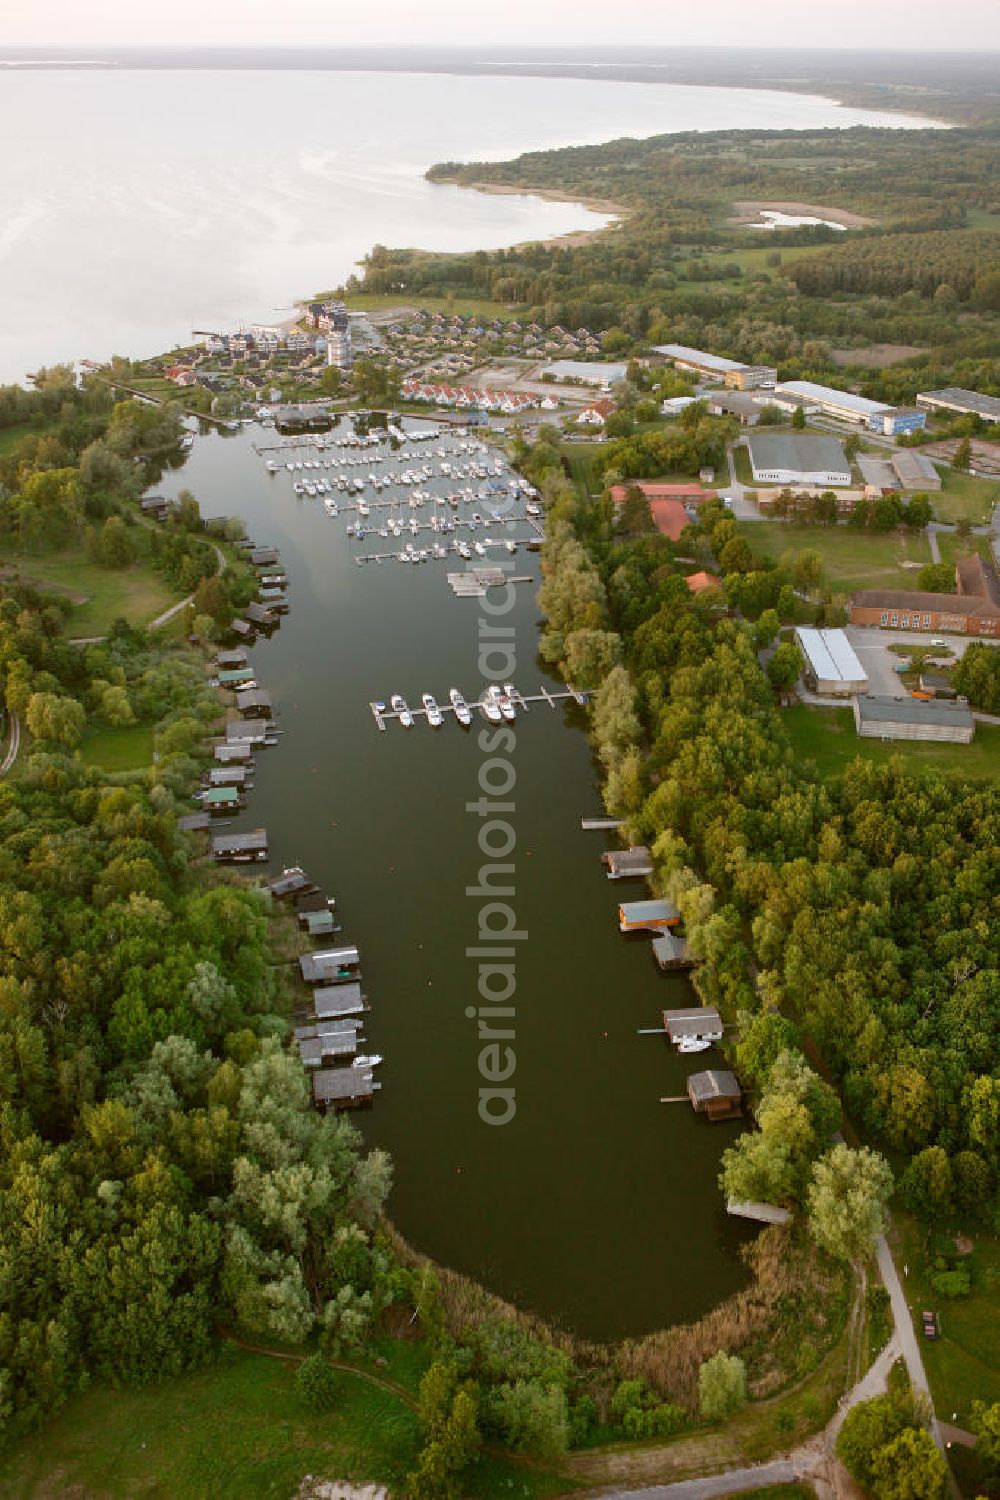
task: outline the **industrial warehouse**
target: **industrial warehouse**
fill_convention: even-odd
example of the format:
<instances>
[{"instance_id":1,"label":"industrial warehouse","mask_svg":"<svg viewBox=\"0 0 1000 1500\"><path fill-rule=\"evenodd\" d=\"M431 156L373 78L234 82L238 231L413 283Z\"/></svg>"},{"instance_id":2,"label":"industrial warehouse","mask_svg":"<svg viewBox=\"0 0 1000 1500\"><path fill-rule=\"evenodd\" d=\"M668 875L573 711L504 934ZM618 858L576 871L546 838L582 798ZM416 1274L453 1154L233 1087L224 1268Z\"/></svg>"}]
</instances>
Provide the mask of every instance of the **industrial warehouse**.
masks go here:
<instances>
[{"instance_id":1,"label":"industrial warehouse","mask_svg":"<svg viewBox=\"0 0 1000 1500\"><path fill-rule=\"evenodd\" d=\"M847 696L866 692L868 685L868 677L844 631L840 629L821 629L798 627L795 633L795 639L805 659L804 675L807 685L817 693L834 696Z\"/></svg>"},{"instance_id":2,"label":"industrial warehouse","mask_svg":"<svg viewBox=\"0 0 1000 1500\"><path fill-rule=\"evenodd\" d=\"M840 441L832 435L788 435L754 432L746 439L755 484L804 485L823 487L849 486L851 482L851 467Z\"/></svg>"},{"instance_id":3,"label":"industrial warehouse","mask_svg":"<svg viewBox=\"0 0 1000 1500\"><path fill-rule=\"evenodd\" d=\"M856 729L859 737L890 740L944 741L967 744L973 741L975 722L967 703L941 700L923 700L910 697L883 697L860 695L853 702Z\"/></svg>"}]
</instances>

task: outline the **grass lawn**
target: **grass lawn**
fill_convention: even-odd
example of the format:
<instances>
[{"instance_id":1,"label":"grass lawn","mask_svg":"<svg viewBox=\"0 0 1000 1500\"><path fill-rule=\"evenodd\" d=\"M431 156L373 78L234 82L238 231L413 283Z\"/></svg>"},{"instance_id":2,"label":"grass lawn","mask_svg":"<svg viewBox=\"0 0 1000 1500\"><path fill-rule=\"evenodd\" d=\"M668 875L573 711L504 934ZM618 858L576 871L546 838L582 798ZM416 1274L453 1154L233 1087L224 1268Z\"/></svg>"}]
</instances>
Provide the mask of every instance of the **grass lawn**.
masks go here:
<instances>
[{"instance_id":1,"label":"grass lawn","mask_svg":"<svg viewBox=\"0 0 1000 1500\"><path fill-rule=\"evenodd\" d=\"M602 442L581 444L563 443L559 451L568 464L573 481L584 496L600 494L603 484L602 478L596 471L596 461L608 445Z\"/></svg>"},{"instance_id":2,"label":"grass lawn","mask_svg":"<svg viewBox=\"0 0 1000 1500\"><path fill-rule=\"evenodd\" d=\"M733 458L736 477L740 483L751 488L756 487L751 465L749 451L745 446L738 445L733 447Z\"/></svg>"},{"instance_id":3,"label":"grass lawn","mask_svg":"<svg viewBox=\"0 0 1000 1500\"><path fill-rule=\"evenodd\" d=\"M954 564L958 558L976 554L988 561L992 561L992 551L989 537L972 535L963 539L955 533L941 533L937 534L938 544L942 562Z\"/></svg>"},{"instance_id":4,"label":"grass lawn","mask_svg":"<svg viewBox=\"0 0 1000 1500\"><path fill-rule=\"evenodd\" d=\"M918 1317L924 1307L938 1312L942 1336L936 1341L921 1340L922 1352L938 1416L949 1423L957 1411L957 1425L968 1427L972 1400L1000 1401L1000 1242L983 1230L975 1229L969 1234L976 1247L967 1259L972 1281L972 1294L967 1298L951 1300L943 1298L930 1287L921 1228L908 1214L894 1214L894 1237L898 1243L897 1264L909 1267L905 1283L908 1302Z\"/></svg>"},{"instance_id":5,"label":"grass lawn","mask_svg":"<svg viewBox=\"0 0 1000 1500\"><path fill-rule=\"evenodd\" d=\"M11 1500L37 1500L57 1494L84 1493L110 1499L139 1496L167 1500L252 1500L256 1497L291 1497L305 1474L353 1481L386 1483L398 1491L421 1446L417 1415L397 1396L345 1372L337 1372L337 1402L331 1414L313 1415L296 1398L290 1364L225 1347L215 1368L142 1391L95 1388L75 1399L38 1434L22 1442L0 1464L0 1492ZM482 1500L498 1500L512 1494L537 1500L573 1487L564 1479L484 1455L471 1471L465 1492Z\"/></svg>"},{"instance_id":6,"label":"grass lawn","mask_svg":"<svg viewBox=\"0 0 1000 1500\"><path fill-rule=\"evenodd\" d=\"M15 424L0 430L0 456L5 455L12 451L21 438L33 433L40 435L51 429L54 423L41 419Z\"/></svg>"},{"instance_id":7,"label":"grass lawn","mask_svg":"<svg viewBox=\"0 0 1000 1500\"><path fill-rule=\"evenodd\" d=\"M119 728L109 727L87 732L79 745L81 758L86 764L98 766L110 772L144 769L152 764L154 733L152 727L140 725Z\"/></svg>"},{"instance_id":8,"label":"grass lawn","mask_svg":"<svg viewBox=\"0 0 1000 1500\"><path fill-rule=\"evenodd\" d=\"M108 569L89 562L80 549L42 554L6 554L0 558L0 567L15 566L24 582L68 596L75 603L65 628L69 638L104 634L116 617L122 617L132 624L145 624L177 602L178 596L166 583L141 564L133 564L123 569Z\"/></svg>"},{"instance_id":9,"label":"grass lawn","mask_svg":"<svg viewBox=\"0 0 1000 1500\"><path fill-rule=\"evenodd\" d=\"M852 710L845 707L826 709L799 704L782 711L782 719L797 757L814 761L821 780L841 774L857 756L881 763L899 755L907 772L934 769L959 772L972 779L992 779L1000 775L1000 727L977 723L975 737L970 745L902 741L885 744L878 740L862 739L856 735Z\"/></svg>"},{"instance_id":10,"label":"grass lawn","mask_svg":"<svg viewBox=\"0 0 1000 1500\"><path fill-rule=\"evenodd\" d=\"M456 293L453 297L432 296L424 294L408 296L404 293L379 294L369 293L357 293L347 297L346 304L349 310L359 312L378 312L398 307L421 308L450 315L473 315L486 319L501 318L509 319L517 316L517 307L490 300L463 296Z\"/></svg>"},{"instance_id":11,"label":"grass lawn","mask_svg":"<svg viewBox=\"0 0 1000 1500\"><path fill-rule=\"evenodd\" d=\"M740 530L754 550L776 560L786 551L814 550L822 557L826 583L836 592L851 592L857 589L879 587L913 588L914 570L901 568L902 561L914 561L923 565L931 560L927 540L923 533L904 533L878 534L839 525L831 526L788 524L778 521L741 523Z\"/></svg>"},{"instance_id":12,"label":"grass lawn","mask_svg":"<svg viewBox=\"0 0 1000 1500\"><path fill-rule=\"evenodd\" d=\"M942 491L930 495L936 519L948 522L967 520L974 525L987 523L996 502L1000 501L1000 481L981 479L942 464L938 466L942 481Z\"/></svg>"}]
</instances>

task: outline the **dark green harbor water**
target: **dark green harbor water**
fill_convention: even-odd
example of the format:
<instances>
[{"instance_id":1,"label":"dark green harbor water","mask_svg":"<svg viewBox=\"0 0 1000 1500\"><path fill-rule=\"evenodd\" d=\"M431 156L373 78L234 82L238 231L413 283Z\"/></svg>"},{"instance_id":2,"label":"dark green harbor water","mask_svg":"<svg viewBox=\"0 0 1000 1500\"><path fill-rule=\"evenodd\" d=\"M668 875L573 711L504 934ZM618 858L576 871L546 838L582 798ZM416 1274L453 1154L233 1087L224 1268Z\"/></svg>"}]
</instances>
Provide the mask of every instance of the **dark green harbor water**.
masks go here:
<instances>
[{"instance_id":1,"label":"dark green harbor water","mask_svg":"<svg viewBox=\"0 0 1000 1500\"><path fill-rule=\"evenodd\" d=\"M369 1141L390 1151L396 1164L391 1216L412 1244L533 1310L588 1337L611 1338L695 1318L746 1281L738 1250L749 1231L726 1217L716 1182L719 1157L738 1127L703 1123L685 1105L660 1105L715 1055L679 1058L657 1037L638 1037L637 1028L656 1026L662 1006L694 1004L686 979L659 975L645 939L623 939L616 926L617 901L645 895L642 882L607 882L599 859L604 836L580 831L580 818L602 813L581 709L537 706L516 722L515 909L529 940L519 945L516 997L516 1118L502 1129L484 1125L477 1114L479 1041L465 1008L477 1003L477 967L464 951L476 943L479 903L465 894L484 860L477 843L480 820L464 806L480 797L478 732L457 727L376 730L368 702L401 691L414 707L425 690L446 703L449 686L476 696L479 601L453 598L444 576L458 562L356 567L353 553L393 546L375 536L360 547L315 499L297 499L288 474L271 477L251 445L276 441L265 428L199 439L184 469L157 487L163 493L193 488L206 515L241 514L256 542L277 545L290 580L291 613L274 635L251 650L258 680L273 696L281 743L258 754L254 791L237 826L268 828L272 871L298 863L335 898L345 937L358 944L372 1013L366 1020L367 1049L385 1054L374 1109L353 1116ZM516 683L526 693L559 686L536 665L536 587L522 585L507 621L516 627ZM538 556L520 551L514 572L538 576Z\"/></svg>"}]
</instances>

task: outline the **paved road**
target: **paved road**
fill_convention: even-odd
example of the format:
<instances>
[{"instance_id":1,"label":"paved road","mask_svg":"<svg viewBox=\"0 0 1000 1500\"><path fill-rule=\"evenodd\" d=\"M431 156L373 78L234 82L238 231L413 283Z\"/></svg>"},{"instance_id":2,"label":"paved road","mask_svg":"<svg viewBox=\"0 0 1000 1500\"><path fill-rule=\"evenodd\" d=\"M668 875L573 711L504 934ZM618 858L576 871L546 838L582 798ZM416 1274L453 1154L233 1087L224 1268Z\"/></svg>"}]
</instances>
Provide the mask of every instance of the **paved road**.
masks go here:
<instances>
[{"instance_id":1,"label":"paved road","mask_svg":"<svg viewBox=\"0 0 1000 1500\"><path fill-rule=\"evenodd\" d=\"M592 1493L610 1500L620 1495L630 1500L705 1500L758 1489L770 1485L793 1483L799 1476L795 1464L788 1458L760 1465L730 1471L720 1475L637 1489L624 1490L606 1489Z\"/></svg>"},{"instance_id":2,"label":"paved road","mask_svg":"<svg viewBox=\"0 0 1000 1500\"><path fill-rule=\"evenodd\" d=\"M21 731L19 717L14 713L9 711L10 738L3 762L0 766L0 777L5 776L13 765L19 752L20 736Z\"/></svg>"},{"instance_id":3,"label":"paved road","mask_svg":"<svg viewBox=\"0 0 1000 1500\"><path fill-rule=\"evenodd\" d=\"M919 1345L910 1312L888 1243L884 1235L880 1235L875 1243L879 1270L889 1295L896 1334L913 1390L925 1396L933 1414L932 1399ZM936 1416L932 1414L931 1431L937 1446L944 1452L944 1444Z\"/></svg>"}]
</instances>

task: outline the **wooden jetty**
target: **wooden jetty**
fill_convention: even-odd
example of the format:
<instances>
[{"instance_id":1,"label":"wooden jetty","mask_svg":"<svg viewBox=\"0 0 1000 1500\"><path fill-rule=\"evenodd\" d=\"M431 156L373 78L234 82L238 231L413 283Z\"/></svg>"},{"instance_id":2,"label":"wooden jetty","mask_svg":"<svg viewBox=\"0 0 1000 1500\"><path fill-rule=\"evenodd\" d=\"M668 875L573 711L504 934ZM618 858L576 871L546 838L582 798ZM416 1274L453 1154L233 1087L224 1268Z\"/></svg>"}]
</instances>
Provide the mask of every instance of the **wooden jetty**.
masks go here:
<instances>
[{"instance_id":1,"label":"wooden jetty","mask_svg":"<svg viewBox=\"0 0 1000 1500\"><path fill-rule=\"evenodd\" d=\"M581 831L614 831L624 827L624 821L619 819L597 817L593 818L585 817L581 819Z\"/></svg>"},{"instance_id":2,"label":"wooden jetty","mask_svg":"<svg viewBox=\"0 0 1000 1500\"><path fill-rule=\"evenodd\" d=\"M753 1201L739 1201L729 1197L726 1204L726 1209L728 1214L767 1224L784 1225L791 1221L792 1215L790 1210L779 1205Z\"/></svg>"},{"instance_id":3,"label":"wooden jetty","mask_svg":"<svg viewBox=\"0 0 1000 1500\"><path fill-rule=\"evenodd\" d=\"M587 694L569 685L563 690L551 692L541 685L540 693L532 695L523 693L517 688L511 696L512 701L526 713L530 710L530 705L534 703L547 703L550 708L556 709L560 700L572 699L581 705L588 702ZM379 732L385 732L388 721L398 719L399 712L388 708L383 700L370 701L369 706ZM484 699L467 698L466 702L471 710L482 710ZM442 701L437 704L442 714L454 714L454 708L450 702ZM422 705L409 710L413 718L426 717L427 711Z\"/></svg>"}]
</instances>

